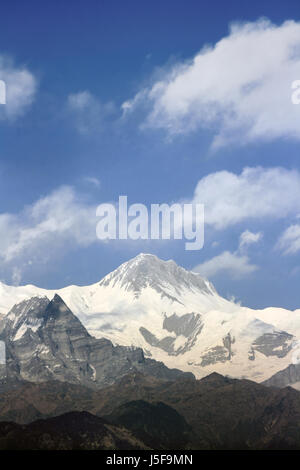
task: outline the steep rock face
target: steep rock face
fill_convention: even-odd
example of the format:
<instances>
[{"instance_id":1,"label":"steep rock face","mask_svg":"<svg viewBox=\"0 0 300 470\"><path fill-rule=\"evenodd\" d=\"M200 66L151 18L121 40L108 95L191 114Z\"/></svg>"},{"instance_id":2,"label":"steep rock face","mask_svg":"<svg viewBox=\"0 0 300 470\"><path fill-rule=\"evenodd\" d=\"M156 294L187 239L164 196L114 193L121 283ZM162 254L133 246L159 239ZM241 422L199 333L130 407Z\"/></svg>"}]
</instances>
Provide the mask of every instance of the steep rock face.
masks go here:
<instances>
[{"instance_id":1,"label":"steep rock face","mask_svg":"<svg viewBox=\"0 0 300 470\"><path fill-rule=\"evenodd\" d=\"M133 369L140 370L155 376L170 379L175 378L182 373L176 370L170 370L162 364L150 359L145 359L142 349L131 347L115 346L107 339L96 339L91 336L79 320L71 311L59 296L55 295L52 301L45 297L36 297L22 302L13 307L7 316L1 336L6 345L6 365L8 377L18 377L24 380L39 382L58 380L82 384L92 387L99 387L114 383L118 379Z\"/></svg>"}]
</instances>

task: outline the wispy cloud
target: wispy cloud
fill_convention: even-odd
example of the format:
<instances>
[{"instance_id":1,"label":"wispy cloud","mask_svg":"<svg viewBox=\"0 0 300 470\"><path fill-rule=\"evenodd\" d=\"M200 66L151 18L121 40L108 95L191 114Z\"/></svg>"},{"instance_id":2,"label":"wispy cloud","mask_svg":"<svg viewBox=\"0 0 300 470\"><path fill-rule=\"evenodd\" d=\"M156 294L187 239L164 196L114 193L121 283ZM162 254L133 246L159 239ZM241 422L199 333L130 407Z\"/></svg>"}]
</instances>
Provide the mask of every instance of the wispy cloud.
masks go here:
<instances>
[{"instance_id":1,"label":"wispy cloud","mask_svg":"<svg viewBox=\"0 0 300 470\"><path fill-rule=\"evenodd\" d=\"M88 91L87 90L69 95L67 101L67 108L75 127L80 134L87 135L94 132L102 132L104 129L106 124L106 120L115 115L116 109L113 102L102 103L98 98Z\"/></svg>"},{"instance_id":2,"label":"wispy cloud","mask_svg":"<svg viewBox=\"0 0 300 470\"><path fill-rule=\"evenodd\" d=\"M241 250L245 249L250 245L255 244L260 241L263 235L262 232L257 232L255 233L248 230L245 230L240 236L239 246L239 250Z\"/></svg>"},{"instance_id":3,"label":"wispy cloud","mask_svg":"<svg viewBox=\"0 0 300 470\"><path fill-rule=\"evenodd\" d=\"M287 138L300 139L300 108L291 103L291 83L299 77L300 61L299 49L300 45L300 22L288 21L277 27L265 18L251 23L231 24L229 34L214 45L206 46L194 57L189 61L178 63L165 73L164 77L156 81L150 86L139 91L135 97L123 103L123 110L128 113L145 106L147 114L143 126L164 129L171 135L184 134L203 128L210 128L214 134L213 147L217 148L232 142L239 144L259 140L271 140L277 138Z\"/></svg>"},{"instance_id":4,"label":"wispy cloud","mask_svg":"<svg viewBox=\"0 0 300 470\"><path fill-rule=\"evenodd\" d=\"M101 183L99 179L95 177L87 176L86 175L83 179L84 182L90 185L92 185L98 188L101 186Z\"/></svg>"},{"instance_id":5,"label":"wispy cloud","mask_svg":"<svg viewBox=\"0 0 300 470\"><path fill-rule=\"evenodd\" d=\"M14 266L12 270L12 275L11 277L13 285L18 286L20 284L22 277L22 272L20 267Z\"/></svg>"},{"instance_id":6,"label":"wispy cloud","mask_svg":"<svg viewBox=\"0 0 300 470\"><path fill-rule=\"evenodd\" d=\"M296 224L289 226L283 233L280 237L276 245L276 248L282 251L283 251L283 253L287 255L294 254L300 251L300 226L299 224Z\"/></svg>"},{"instance_id":7,"label":"wispy cloud","mask_svg":"<svg viewBox=\"0 0 300 470\"><path fill-rule=\"evenodd\" d=\"M23 267L30 265L41 264L76 247L85 247L97 241L96 234L96 206L90 204L71 187L63 186L36 201L32 205L24 207L22 211L16 214L8 213L0 214L0 259L2 268L12 268L12 280L15 284L20 282Z\"/></svg>"}]
</instances>

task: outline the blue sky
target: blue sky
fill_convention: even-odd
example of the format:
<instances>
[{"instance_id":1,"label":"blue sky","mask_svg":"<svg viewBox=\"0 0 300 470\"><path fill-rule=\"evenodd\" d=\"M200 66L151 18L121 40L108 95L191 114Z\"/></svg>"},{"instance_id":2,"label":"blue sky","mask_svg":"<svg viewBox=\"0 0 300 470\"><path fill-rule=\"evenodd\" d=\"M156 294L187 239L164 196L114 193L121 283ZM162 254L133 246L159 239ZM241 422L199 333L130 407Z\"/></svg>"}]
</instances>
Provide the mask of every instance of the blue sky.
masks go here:
<instances>
[{"instance_id":1,"label":"blue sky","mask_svg":"<svg viewBox=\"0 0 300 470\"><path fill-rule=\"evenodd\" d=\"M95 282L123 262L141 252L151 252L164 259L172 258L184 267L197 270L212 279L220 293L228 297L234 296L245 305L253 307L278 306L299 308L300 206L300 107L291 103L291 82L300 78L300 9L297 1L274 2L170 1L73 1L36 2L2 1L0 39L0 78L7 82L7 105L0 105L0 278L7 283L31 283L50 288ZM129 203L170 203L182 200L204 202L206 206L205 243L201 251L187 252L182 241L98 242L95 238L95 207L102 202L116 202L121 194L127 195Z\"/></svg>"}]
</instances>

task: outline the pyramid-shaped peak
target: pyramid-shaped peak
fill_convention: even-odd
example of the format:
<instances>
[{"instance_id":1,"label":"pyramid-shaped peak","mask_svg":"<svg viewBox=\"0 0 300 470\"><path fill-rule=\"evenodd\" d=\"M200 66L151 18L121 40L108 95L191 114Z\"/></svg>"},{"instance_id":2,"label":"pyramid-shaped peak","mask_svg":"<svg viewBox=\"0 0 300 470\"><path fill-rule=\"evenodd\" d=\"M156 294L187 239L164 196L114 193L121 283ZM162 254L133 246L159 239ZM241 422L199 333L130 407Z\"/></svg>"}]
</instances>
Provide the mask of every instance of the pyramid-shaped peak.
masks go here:
<instances>
[{"instance_id":1,"label":"pyramid-shaped peak","mask_svg":"<svg viewBox=\"0 0 300 470\"><path fill-rule=\"evenodd\" d=\"M170 266L176 266L176 267L186 271L184 268L176 264L176 262L172 259L164 260L153 254L145 253L141 253L127 262L126 261L125 265L136 264L142 264L150 266L160 265L163 266L170 268Z\"/></svg>"},{"instance_id":2,"label":"pyramid-shaped peak","mask_svg":"<svg viewBox=\"0 0 300 470\"><path fill-rule=\"evenodd\" d=\"M46 312L47 318L52 317L56 317L67 314L75 317L75 316L60 296L56 293L55 294L53 298L49 303L46 309Z\"/></svg>"},{"instance_id":3,"label":"pyramid-shaped peak","mask_svg":"<svg viewBox=\"0 0 300 470\"><path fill-rule=\"evenodd\" d=\"M53 296L52 302L56 304L61 304L66 306L66 305L62 298L56 293L55 292L54 298Z\"/></svg>"},{"instance_id":4,"label":"pyramid-shaped peak","mask_svg":"<svg viewBox=\"0 0 300 470\"><path fill-rule=\"evenodd\" d=\"M149 253L140 253L134 258L132 258L132 260L134 259L141 260L145 259L149 258L148 259L152 258L159 259L156 255Z\"/></svg>"},{"instance_id":5,"label":"pyramid-shaped peak","mask_svg":"<svg viewBox=\"0 0 300 470\"><path fill-rule=\"evenodd\" d=\"M127 290L131 290L138 294L143 288L150 287L160 292L166 288L170 287L179 291L183 288L188 289L195 289L200 290L204 293L209 294L215 293L213 286L199 274L187 270L179 266L172 260L163 260L152 254L142 253L124 263L118 268L103 279L99 284L105 286L114 286L118 284Z\"/></svg>"},{"instance_id":6,"label":"pyramid-shaped peak","mask_svg":"<svg viewBox=\"0 0 300 470\"><path fill-rule=\"evenodd\" d=\"M226 385L232 382L232 379L226 376L220 374L216 372L213 372L208 375L204 377L199 381L202 383L208 383L216 386L225 385Z\"/></svg>"}]
</instances>

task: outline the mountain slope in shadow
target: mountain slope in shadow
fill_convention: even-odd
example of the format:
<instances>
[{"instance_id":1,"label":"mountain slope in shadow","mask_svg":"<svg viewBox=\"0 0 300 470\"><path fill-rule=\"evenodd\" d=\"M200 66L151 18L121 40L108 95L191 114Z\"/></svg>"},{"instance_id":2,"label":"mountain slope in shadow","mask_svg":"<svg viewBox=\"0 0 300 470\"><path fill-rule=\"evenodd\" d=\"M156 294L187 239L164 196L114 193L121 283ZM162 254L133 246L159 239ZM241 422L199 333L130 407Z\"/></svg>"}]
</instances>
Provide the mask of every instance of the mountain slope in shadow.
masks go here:
<instances>
[{"instance_id":1,"label":"mountain slope in shadow","mask_svg":"<svg viewBox=\"0 0 300 470\"><path fill-rule=\"evenodd\" d=\"M186 422L184 418L173 408L161 402L150 403L143 400L138 400L125 403L117 408L109 415L104 418L117 426L123 426L131 431L137 437L150 447L156 449L175 449L185 447L191 440L191 428Z\"/></svg>"},{"instance_id":2,"label":"mountain slope in shadow","mask_svg":"<svg viewBox=\"0 0 300 470\"><path fill-rule=\"evenodd\" d=\"M98 417L86 412L71 412L60 416L52 418L38 420L26 425L20 425L10 422L4 422L0 423L0 450L94 450L110 450L112 449L123 450L139 449L144 450L148 448L124 428L119 428Z\"/></svg>"}]
</instances>

